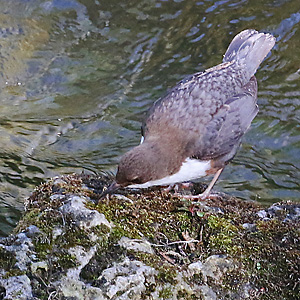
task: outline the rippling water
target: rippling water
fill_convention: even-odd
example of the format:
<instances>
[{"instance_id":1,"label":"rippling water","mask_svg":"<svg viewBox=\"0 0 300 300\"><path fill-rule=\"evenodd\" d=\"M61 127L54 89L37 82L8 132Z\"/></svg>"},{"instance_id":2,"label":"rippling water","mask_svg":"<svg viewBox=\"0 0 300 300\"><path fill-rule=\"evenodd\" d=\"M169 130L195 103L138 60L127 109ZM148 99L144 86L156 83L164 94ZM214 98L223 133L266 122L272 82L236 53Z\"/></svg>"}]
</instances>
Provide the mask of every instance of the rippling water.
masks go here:
<instances>
[{"instance_id":1,"label":"rippling water","mask_svg":"<svg viewBox=\"0 0 300 300\"><path fill-rule=\"evenodd\" d=\"M95 172L102 170L115 170L120 155L139 142L140 124L145 112L157 98L185 76L205 69L221 62L223 54L235 34L247 28L270 32L277 37L276 46L261 66L257 74L259 85L259 112L250 131L244 137L242 146L234 160L225 170L215 188L240 197L270 203L281 200L299 200L300 122L300 4L299 0L245 1L187 1L180 0L166 1L59 0L46 1L26 0L0 1L0 144L0 235L7 235L19 217L23 208L23 202L36 185L52 176L85 170Z\"/></svg>"}]
</instances>

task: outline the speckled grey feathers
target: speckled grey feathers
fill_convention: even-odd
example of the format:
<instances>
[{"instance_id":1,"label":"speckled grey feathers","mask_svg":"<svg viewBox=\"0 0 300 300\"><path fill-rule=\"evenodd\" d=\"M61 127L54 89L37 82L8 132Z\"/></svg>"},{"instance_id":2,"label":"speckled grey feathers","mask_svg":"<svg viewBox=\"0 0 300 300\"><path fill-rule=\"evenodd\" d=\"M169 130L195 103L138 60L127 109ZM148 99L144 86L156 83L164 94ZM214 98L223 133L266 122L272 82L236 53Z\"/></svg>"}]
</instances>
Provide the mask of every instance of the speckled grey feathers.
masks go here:
<instances>
[{"instance_id":1,"label":"speckled grey feathers","mask_svg":"<svg viewBox=\"0 0 300 300\"><path fill-rule=\"evenodd\" d=\"M181 131L188 132L187 142L192 149L190 156L202 159L212 159L228 153L232 150L233 145L237 144L250 125L259 110L256 104L257 92L257 83L254 74L253 66L258 67L260 63L274 45L274 38L268 34L259 33L254 30L247 30L242 32L233 39L223 59L224 63L200 73L195 74L182 81L177 85L165 96L157 101L150 110L143 126L145 139L160 130L161 127L173 127Z\"/></svg>"},{"instance_id":2,"label":"speckled grey feathers","mask_svg":"<svg viewBox=\"0 0 300 300\"><path fill-rule=\"evenodd\" d=\"M156 102L149 111L142 127L144 142L131 150L122 157L116 177L117 183L123 187L135 183L142 183L162 178L178 172L184 161L188 158L194 158L204 161L210 160L218 167L214 171L224 168L225 164L233 158L238 148L241 138L249 127L258 110L256 102L257 96L257 83L254 75L259 65L275 44L275 38L269 34L259 33L254 30L245 30L236 36L229 46L224 56L223 63L207 70L188 77L180 82L163 97Z\"/></svg>"}]
</instances>

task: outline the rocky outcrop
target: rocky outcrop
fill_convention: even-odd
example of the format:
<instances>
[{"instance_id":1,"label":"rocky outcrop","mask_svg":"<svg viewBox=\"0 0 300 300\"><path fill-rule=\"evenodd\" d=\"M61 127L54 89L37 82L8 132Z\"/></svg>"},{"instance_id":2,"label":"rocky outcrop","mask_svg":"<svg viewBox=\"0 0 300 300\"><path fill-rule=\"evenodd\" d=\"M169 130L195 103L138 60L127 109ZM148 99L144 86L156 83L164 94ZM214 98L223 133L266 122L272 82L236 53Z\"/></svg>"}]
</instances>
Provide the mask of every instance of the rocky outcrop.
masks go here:
<instances>
[{"instance_id":1,"label":"rocky outcrop","mask_svg":"<svg viewBox=\"0 0 300 300\"><path fill-rule=\"evenodd\" d=\"M137 191L133 192L124 191L99 200L99 195L111 180L108 176L69 175L53 179L37 188L26 202L26 212L12 235L0 241L0 299L67 299L71 300L108 299L120 300L131 299L295 299L299 296L300 214L300 204L290 202L275 204L268 208L262 208L257 203L243 201L223 195L219 195L210 200L194 203L183 200L180 196L158 190ZM194 186L192 190L198 192L201 186Z\"/></svg>"}]
</instances>

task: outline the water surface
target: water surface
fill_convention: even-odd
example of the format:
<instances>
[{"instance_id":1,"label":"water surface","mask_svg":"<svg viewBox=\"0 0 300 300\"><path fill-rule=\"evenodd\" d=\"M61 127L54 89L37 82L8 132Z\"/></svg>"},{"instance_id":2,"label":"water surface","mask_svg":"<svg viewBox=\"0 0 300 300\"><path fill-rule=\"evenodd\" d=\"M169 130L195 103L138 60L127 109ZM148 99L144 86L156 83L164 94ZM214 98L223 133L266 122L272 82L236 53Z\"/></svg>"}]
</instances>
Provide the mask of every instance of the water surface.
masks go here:
<instances>
[{"instance_id":1,"label":"water surface","mask_svg":"<svg viewBox=\"0 0 300 300\"><path fill-rule=\"evenodd\" d=\"M282 200L299 200L300 138L299 128L300 114L300 4L299 0L237 1L182 1L139 1L55 0L51 1L31 0L0 1L0 145L0 235L6 235L12 228L22 212L24 200L36 185L53 176L74 172L98 172L102 170L114 171L120 156L140 141L140 125L145 113L154 101L185 76L203 70L221 62L222 56L234 35L247 27L272 33L278 40L272 52L262 64L257 74L259 85L259 102L260 111L250 130L243 139L243 144L234 160L225 170L215 188L247 200L255 200L267 204Z\"/></svg>"}]
</instances>

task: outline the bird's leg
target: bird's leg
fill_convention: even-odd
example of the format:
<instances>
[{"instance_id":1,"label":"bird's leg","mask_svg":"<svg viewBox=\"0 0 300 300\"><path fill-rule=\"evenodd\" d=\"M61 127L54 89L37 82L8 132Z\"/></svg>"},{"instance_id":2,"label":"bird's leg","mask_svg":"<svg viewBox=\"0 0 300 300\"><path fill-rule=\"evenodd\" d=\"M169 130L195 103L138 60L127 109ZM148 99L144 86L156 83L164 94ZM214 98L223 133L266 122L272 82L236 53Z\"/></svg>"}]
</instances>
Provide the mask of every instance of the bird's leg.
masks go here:
<instances>
[{"instance_id":1,"label":"bird's leg","mask_svg":"<svg viewBox=\"0 0 300 300\"><path fill-rule=\"evenodd\" d=\"M210 193L214 185L218 179L224 168L220 168L215 174L212 180L206 189L202 194L196 195L183 195L180 197L187 199L195 199L204 200L214 195L210 195Z\"/></svg>"},{"instance_id":2,"label":"bird's leg","mask_svg":"<svg viewBox=\"0 0 300 300\"><path fill-rule=\"evenodd\" d=\"M210 194L211 190L218 179L224 168L222 168L218 170L215 174L212 180L206 189L202 194L198 195L201 200L204 200L208 198Z\"/></svg>"}]
</instances>

